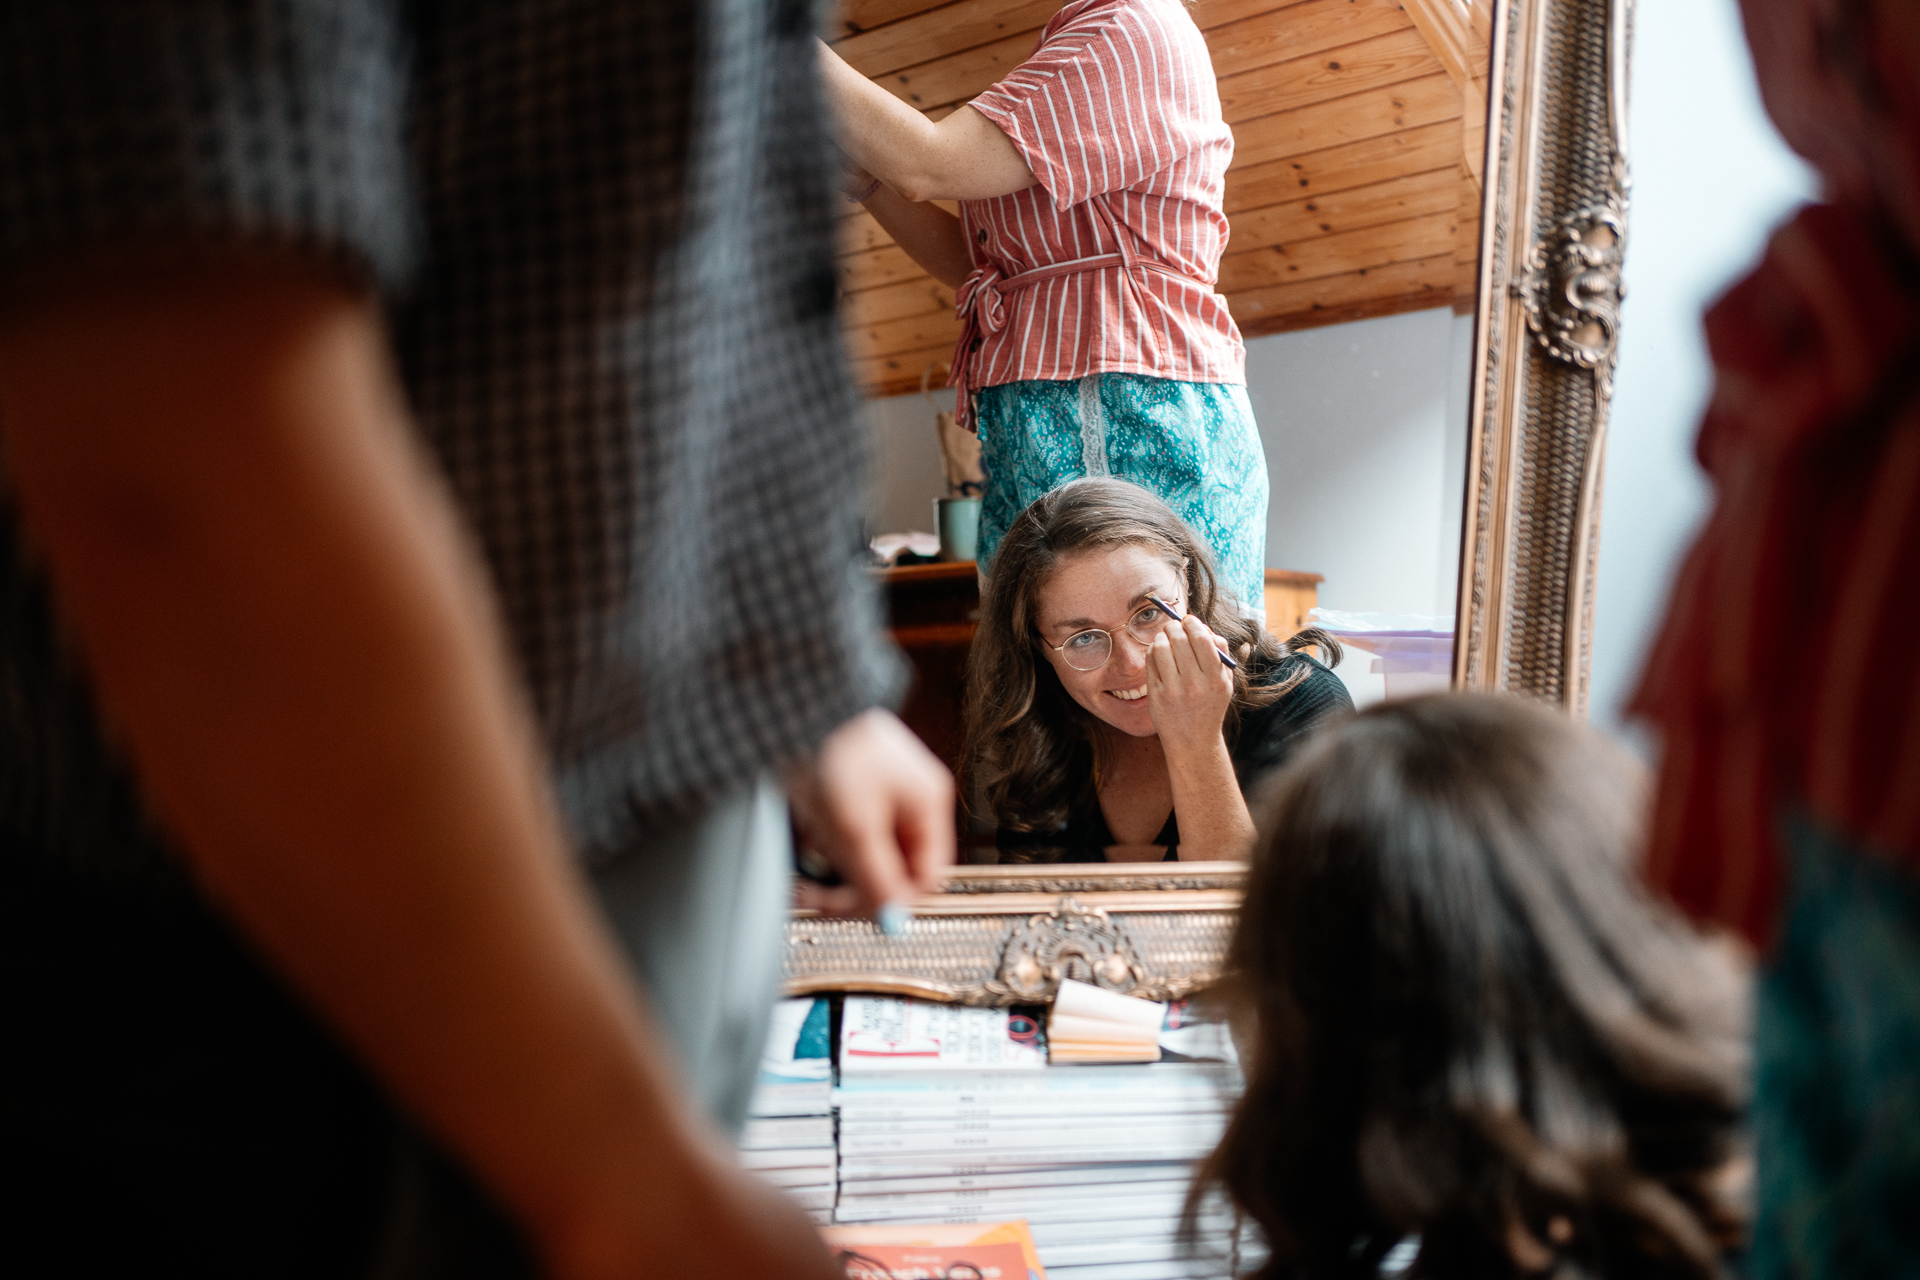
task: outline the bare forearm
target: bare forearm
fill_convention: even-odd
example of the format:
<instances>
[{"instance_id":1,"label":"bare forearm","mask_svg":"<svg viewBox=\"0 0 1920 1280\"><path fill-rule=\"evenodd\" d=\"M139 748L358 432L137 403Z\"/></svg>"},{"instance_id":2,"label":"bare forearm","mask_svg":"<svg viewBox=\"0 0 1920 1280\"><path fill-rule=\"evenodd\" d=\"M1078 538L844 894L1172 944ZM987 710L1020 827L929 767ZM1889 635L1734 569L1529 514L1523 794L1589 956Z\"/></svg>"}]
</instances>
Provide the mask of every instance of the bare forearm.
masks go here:
<instances>
[{"instance_id":1,"label":"bare forearm","mask_svg":"<svg viewBox=\"0 0 1920 1280\"><path fill-rule=\"evenodd\" d=\"M981 113L963 107L936 123L866 78L822 43L820 50L824 86L838 122L840 146L861 166L913 202L935 199L988 199L1034 186L1035 176L1010 140Z\"/></svg>"},{"instance_id":2,"label":"bare forearm","mask_svg":"<svg viewBox=\"0 0 1920 1280\"><path fill-rule=\"evenodd\" d=\"M867 209L894 240L912 259L936 279L956 289L971 272L973 264L965 239L963 224L959 218L931 202L912 202L882 184L864 203Z\"/></svg>"},{"instance_id":3,"label":"bare forearm","mask_svg":"<svg viewBox=\"0 0 1920 1280\"><path fill-rule=\"evenodd\" d=\"M285 266L199 264L189 273L45 276L0 319L0 411L13 481L100 694L152 799L210 893L409 1103L452 1140L532 1229L556 1271L573 1273L620 1250L610 1216L673 1200L673 1174L706 1140L682 1118L640 1007L569 866L530 726L497 641L486 593L448 505L411 446L372 306Z\"/></svg>"},{"instance_id":4,"label":"bare forearm","mask_svg":"<svg viewBox=\"0 0 1920 1280\"><path fill-rule=\"evenodd\" d=\"M1231 757L1223 739L1216 735L1212 741L1183 749L1167 743L1166 754L1181 842L1180 858L1243 860L1248 856L1255 838L1255 828L1235 775Z\"/></svg>"}]
</instances>

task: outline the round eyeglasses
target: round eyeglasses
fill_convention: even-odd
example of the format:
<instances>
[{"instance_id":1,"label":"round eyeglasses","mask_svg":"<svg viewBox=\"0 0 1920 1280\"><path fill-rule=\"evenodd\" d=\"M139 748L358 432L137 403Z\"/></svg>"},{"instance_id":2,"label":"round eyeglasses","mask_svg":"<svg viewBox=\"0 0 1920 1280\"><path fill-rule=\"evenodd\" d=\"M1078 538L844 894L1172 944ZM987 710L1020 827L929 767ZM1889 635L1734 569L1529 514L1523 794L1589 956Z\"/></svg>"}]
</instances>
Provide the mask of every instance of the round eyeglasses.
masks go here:
<instances>
[{"instance_id":1,"label":"round eyeglasses","mask_svg":"<svg viewBox=\"0 0 1920 1280\"><path fill-rule=\"evenodd\" d=\"M1088 672L1102 668L1112 657L1115 632L1099 629L1087 629L1071 635L1061 645L1045 647L1060 653L1066 664L1075 671ZM1143 647L1150 646L1168 620L1166 614L1153 604L1149 604L1136 611L1121 630Z\"/></svg>"}]
</instances>

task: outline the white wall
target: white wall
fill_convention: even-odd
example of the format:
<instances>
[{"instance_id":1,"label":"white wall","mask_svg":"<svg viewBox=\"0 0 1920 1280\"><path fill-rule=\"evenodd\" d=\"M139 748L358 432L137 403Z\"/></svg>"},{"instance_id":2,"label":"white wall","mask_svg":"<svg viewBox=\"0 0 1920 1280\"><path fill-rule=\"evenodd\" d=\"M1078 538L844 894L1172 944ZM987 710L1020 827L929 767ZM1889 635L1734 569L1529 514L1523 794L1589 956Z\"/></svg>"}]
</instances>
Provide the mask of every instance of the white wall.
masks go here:
<instances>
[{"instance_id":1,"label":"white wall","mask_svg":"<svg viewBox=\"0 0 1920 1280\"><path fill-rule=\"evenodd\" d=\"M933 502L944 494L944 476L934 424L936 410L952 410L953 392L949 389L934 389L930 394L932 402L918 394L868 401L864 407L870 438L870 464L868 518L872 534L913 531L934 532Z\"/></svg>"},{"instance_id":2,"label":"white wall","mask_svg":"<svg viewBox=\"0 0 1920 1280\"><path fill-rule=\"evenodd\" d=\"M1248 343L1248 388L1267 453L1272 491L1268 522L1267 565L1322 573L1321 605L1340 610L1437 614L1453 613L1460 527L1472 319L1438 309L1258 338Z\"/></svg>"},{"instance_id":3,"label":"white wall","mask_svg":"<svg viewBox=\"0 0 1920 1280\"><path fill-rule=\"evenodd\" d=\"M1630 118L1633 175L1620 362L1611 417L1604 483L1590 705L1593 722L1643 747L1621 715L1663 611L1671 578L1710 495L1691 455L1692 440L1711 380L1699 324L1703 308L1757 257L1771 228L1792 206L1816 194L1811 172L1781 142L1760 106L1734 0L1661 0L1635 6Z\"/></svg>"},{"instance_id":4,"label":"white wall","mask_svg":"<svg viewBox=\"0 0 1920 1280\"><path fill-rule=\"evenodd\" d=\"M1248 389L1265 446L1271 483L1266 564L1321 573L1320 605L1350 611L1449 615L1454 612L1463 493L1472 321L1444 308L1258 338L1248 343ZM1361 706L1384 697L1383 679L1370 673L1371 655L1353 650L1337 670Z\"/></svg>"}]
</instances>

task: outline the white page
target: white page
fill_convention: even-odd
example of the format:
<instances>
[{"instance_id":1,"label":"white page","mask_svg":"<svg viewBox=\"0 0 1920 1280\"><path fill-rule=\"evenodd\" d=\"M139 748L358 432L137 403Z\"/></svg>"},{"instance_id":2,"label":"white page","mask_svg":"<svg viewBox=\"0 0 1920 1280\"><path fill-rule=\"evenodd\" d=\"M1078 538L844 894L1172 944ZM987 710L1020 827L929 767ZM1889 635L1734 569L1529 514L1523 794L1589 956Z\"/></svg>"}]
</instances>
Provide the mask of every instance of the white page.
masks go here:
<instances>
[{"instance_id":1,"label":"white page","mask_svg":"<svg viewBox=\"0 0 1920 1280\"><path fill-rule=\"evenodd\" d=\"M886 1177L866 1180L848 1178L841 1183L846 1194L869 1198L922 1196L930 1192L953 1189L958 1196L968 1196L984 1190L1047 1188L1059 1186L1138 1184L1177 1180L1184 1183L1191 1175L1188 1162L1151 1162L1134 1164L1108 1164L1035 1170L1007 1171L953 1178Z\"/></svg>"},{"instance_id":2,"label":"white page","mask_svg":"<svg viewBox=\"0 0 1920 1280\"><path fill-rule=\"evenodd\" d=\"M1148 1197L1036 1201L1021 1206L956 1204L943 1213L940 1206L925 1205L874 1209L842 1202L836 1210L836 1222L847 1224L889 1222L914 1223L993 1223L1019 1218L1029 1222L1050 1224L1096 1222L1114 1224L1140 1219L1176 1215L1184 1209L1184 1192Z\"/></svg>"},{"instance_id":3,"label":"white page","mask_svg":"<svg viewBox=\"0 0 1920 1280\"><path fill-rule=\"evenodd\" d=\"M880 1071L1041 1070L1046 1066L1044 1054L1036 1044L1015 1042L1010 1036L1008 1010L977 1008L882 996L847 996L843 1010L840 1065L843 1075Z\"/></svg>"},{"instance_id":4,"label":"white page","mask_svg":"<svg viewBox=\"0 0 1920 1280\"><path fill-rule=\"evenodd\" d=\"M1010 1207L1037 1208L1092 1203L1102 1205L1133 1199L1169 1199L1183 1202L1191 1180L1183 1176L1142 1182L1071 1184L1049 1187L1028 1186L980 1189L953 1189L925 1193L865 1195L842 1194L840 1204L850 1215L861 1211L898 1217L917 1210L930 1211L932 1206L951 1206L950 1211L1007 1211Z\"/></svg>"}]
</instances>

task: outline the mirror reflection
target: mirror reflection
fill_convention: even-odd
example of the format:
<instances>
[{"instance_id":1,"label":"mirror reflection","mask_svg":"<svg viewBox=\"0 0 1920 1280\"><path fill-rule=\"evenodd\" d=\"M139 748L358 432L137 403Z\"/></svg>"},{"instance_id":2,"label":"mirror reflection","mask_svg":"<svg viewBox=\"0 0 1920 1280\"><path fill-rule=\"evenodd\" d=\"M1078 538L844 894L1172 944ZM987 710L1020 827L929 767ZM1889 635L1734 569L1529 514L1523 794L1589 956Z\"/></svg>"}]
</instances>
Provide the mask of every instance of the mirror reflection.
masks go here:
<instances>
[{"instance_id":1,"label":"mirror reflection","mask_svg":"<svg viewBox=\"0 0 1920 1280\"><path fill-rule=\"evenodd\" d=\"M1031 865L1158 862L1167 860L1172 850L1163 845L1044 845L1036 842L1010 847L972 850L968 861L976 865Z\"/></svg>"},{"instance_id":2,"label":"mirror reflection","mask_svg":"<svg viewBox=\"0 0 1920 1280\"><path fill-rule=\"evenodd\" d=\"M964 778L969 861L1107 860L1109 847L1161 847L1163 858L1241 857L1252 835L1243 790L1324 714L1450 683L1485 138L1490 6L1485 0L1206 0L1131 5L850 0L823 64L848 163L839 266L843 336L866 394L876 460L868 515L895 636L915 668L904 719ZM1065 512L1052 508L1064 486L1090 477L1110 488ZM1143 614L1157 594L1180 618ZM1207 656L1216 647L1243 662L1236 671Z\"/></svg>"}]
</instances>

